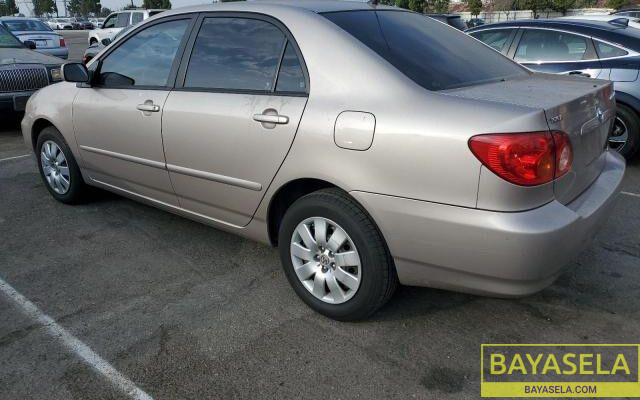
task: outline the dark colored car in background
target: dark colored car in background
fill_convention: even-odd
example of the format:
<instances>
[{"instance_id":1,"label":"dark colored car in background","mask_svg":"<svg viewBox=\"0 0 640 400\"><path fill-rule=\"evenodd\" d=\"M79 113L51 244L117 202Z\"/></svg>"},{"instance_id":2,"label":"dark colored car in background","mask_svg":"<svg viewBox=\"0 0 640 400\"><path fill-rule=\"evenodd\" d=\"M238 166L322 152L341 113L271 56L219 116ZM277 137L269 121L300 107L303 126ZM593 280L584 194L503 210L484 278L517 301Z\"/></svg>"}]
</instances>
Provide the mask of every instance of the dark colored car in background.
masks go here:
<instances>
[{"instance_id":1,"label":"dark colored car in background","mask_svg":"<svg viewBox=\"0 0 640 400\"><path fill-rule=\"evenodd\" d=\"M0 112L17 112L24 111L27 100L36 90L62 79L61 70L61 59L33 51L28 47L35 47L35 43L27 41L23 43L9 32L4 26L0 25Z\"/></svg>"},{"instance_id":2,"label":"dark colored car in background","mask_svg":"<svg viewBox=\"0 0 640 400\"><path fill-rule=\"evenodd\" d=\"M485 24L486 23L483 19L477 18L473 18L466 22L468 28L477 27Z\"/></svg>"},{"instance_id":3,"label":"dark colored car in background","mask_svg":"<svg viewBox=\"0 0 640 400\"><path fill-rule=\"evenodd\" d=\"M540 72L587 76L593 78L612 80L614 84L617 108L616 120L609 139L609 146L629 159L637 155L640 149L640 82L638 78L640 67L640 29L629 27L624 24L587 20L563 20L521 20L485 25L467 30L467 33L505 55L532 70Z\"/></svg>"},{"instance_id":4,"label":"dark colored car in background","mask_svg":"<svg viewBox=\"0 0 640 400\"><path fill-rule=\"evenodd\" d=\"M640 18L640 8L627 8L629 9L625 9L617 11L611 13L611 15L618 15L622 17L627 17Z\"/></svg>"},{"instance_id":5,"label":"dark colored car in background","mask_svg":"<svg viewBox=\"0 0 640 400\"><path fill-rule=\"evenodd\" d=\"M461 17L460 15L446 14L428 13L424 14L432 18L449 25L458 29L463 30L467 29L467 25Z\"/></svg>"},{"instance_id":6,"label":"dark colored car in background","mask_svg":"<svg viewBox=\"0 0 640 400\"><path fill-rule=\"evenodd\" d=\"M76 18L76 21L75 21L78 25L78 29L89 30L95 29L95 28L92 22L85 18Z\"/></svg>"}]
</instances>

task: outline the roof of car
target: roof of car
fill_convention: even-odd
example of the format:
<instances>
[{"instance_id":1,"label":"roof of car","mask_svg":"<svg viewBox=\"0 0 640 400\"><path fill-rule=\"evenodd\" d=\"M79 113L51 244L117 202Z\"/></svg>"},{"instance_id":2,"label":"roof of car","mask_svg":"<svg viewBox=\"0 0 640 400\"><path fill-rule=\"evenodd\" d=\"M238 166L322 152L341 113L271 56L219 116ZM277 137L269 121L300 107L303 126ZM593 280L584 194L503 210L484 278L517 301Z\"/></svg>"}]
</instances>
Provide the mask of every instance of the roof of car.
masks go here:
<instances>
[{"instance_id":1,"label":"roof of car","mask_svg":"<svg viewBox=\"0 0 640 400\"><path fill-rule=\"evenodd\" d=\"M563 19L527 19L511 21L507 21L483 25L482 27L472 28L474 30L484 29L496 27L521 26L558 26L581 27L604 30L610 31L620 29L626 29L626 27L619 24L615 24L605 21L581 19Z\"/></svg>"},{"instance_id":2,"label":"roof of car","mask_svg":"<svg viewBox=\"0 0 640 400\"><path fill-rule=\"evenodd\" d=\"M322 0L248 0L250 1L227 2L223 2L178 8L168 11L172 13L189 12L201 12L232 9L240 11L249 11L257 7L263 8L264 6L285 7L310 11L318 13L342 11L359 10L392 9L398 8L379 4L375 6L369 2L363 1Z\"/></svg>"}]
</instances>

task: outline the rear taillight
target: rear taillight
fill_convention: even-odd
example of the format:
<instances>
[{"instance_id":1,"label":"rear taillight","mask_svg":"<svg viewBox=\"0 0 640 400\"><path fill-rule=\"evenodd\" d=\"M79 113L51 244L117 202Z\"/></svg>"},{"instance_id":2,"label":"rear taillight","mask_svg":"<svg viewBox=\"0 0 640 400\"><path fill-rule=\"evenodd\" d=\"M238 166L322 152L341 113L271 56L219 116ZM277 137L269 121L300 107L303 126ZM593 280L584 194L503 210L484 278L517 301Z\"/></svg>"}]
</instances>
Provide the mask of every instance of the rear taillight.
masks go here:
<instances>
[{"instance_id":1,"label":"rear taillight","mask_svg":"<svg viewBox=\"0 0 640 400\"><path fill-rule=\"evenodd\" d=\"M59 37L59 46L62 47L66 47L65 39L61 37L60 39Z\"/></svg>"},{"instance_id":2,"label":"rear taillight","mask_svg":"<svg viewBox=\"0 0 640 400\"><path fill-rule=\"evenodd\" d=\"M550 132L531 132L521 133L487 134L472 137L469 141L469 147L476 157L488 168L503 179L515 184L525 186L535 186L550 182L555 178L564 174L570 170L572 159L572 151L569 139L565 133L558 131Z\"/></svg>"}]
</instances>

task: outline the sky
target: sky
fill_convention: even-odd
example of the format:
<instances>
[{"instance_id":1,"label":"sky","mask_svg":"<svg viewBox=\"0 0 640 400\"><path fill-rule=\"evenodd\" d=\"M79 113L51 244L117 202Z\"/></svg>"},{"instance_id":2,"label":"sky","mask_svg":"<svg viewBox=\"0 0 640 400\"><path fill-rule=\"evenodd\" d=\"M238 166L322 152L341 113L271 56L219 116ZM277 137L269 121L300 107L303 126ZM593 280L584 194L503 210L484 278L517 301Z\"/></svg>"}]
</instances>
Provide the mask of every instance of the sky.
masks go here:
<instances>
[{"instance_id":1,"label":"sky","mask_svg":"<svg viewBox=\"0 0 640 400\"><path fill-rule=\"evenodd\" d=\"M101 5L115 11L121 9L126 5L131 3L131 0L101 0ZM171 0L172 6L174 8L200 4L207 4L213 2L210 0ZM20 8L20 12L29 17L32 13L32 4L31 0L16 0L16 2ZM56 0L58 8L60 11L60 15L63 17L64 1L60 0ZM133 0L134 5L138 6L142 6L142 0Z\"/></svg>"}]
</instances>

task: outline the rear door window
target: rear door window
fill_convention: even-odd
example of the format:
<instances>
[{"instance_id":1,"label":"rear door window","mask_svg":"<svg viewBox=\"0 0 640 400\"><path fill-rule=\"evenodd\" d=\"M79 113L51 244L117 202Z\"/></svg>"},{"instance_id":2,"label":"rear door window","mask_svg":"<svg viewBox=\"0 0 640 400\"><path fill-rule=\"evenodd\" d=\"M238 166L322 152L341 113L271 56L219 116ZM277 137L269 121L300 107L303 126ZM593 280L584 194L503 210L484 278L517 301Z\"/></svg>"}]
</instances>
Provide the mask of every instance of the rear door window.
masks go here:
<instances>
[{"instance_id":1,"label":"rear door window","mask_svg":"<svg viewBox=\"0 0 640 400\"><path fill-rule=\"evenodd\" d=\"M534 29L526 29L523 33L517 48L514 59L519 62L566 62L595 59L595 55L589 47L588 38L581 36L559 31Z\"/></svg>"},{"instance_id":2,"label":"rear door window","mask_svg":"<svg viewBox=\"0 0 640 400\"><path fill-rule=\"evenodd\" d=\"M599 58L602 59L617 57L621 57L630 54L626 50L594 39L594 41Z\"/></svg>"},{"instance_id":3,"label":"rear door window","mask_svg":"<svg viewBox=\"0 0 640 400\"><path fill-rule=\"evenodd\" d=\"M184 87L193 88L236 90L273 91L277 70L285 43L285 36L277 27L270 23L259 19L216 17L214 18L205 18L196 39L186 73ZM282 85L291 85L285 78Z\"/></svg>"},{"instance_id":4,"label":"rear door window","mask_svg":"<svg viewBox=\"0 0 640 400\"><path fill-rule=\"evenodd\" d=\"M126 12L118 14L116 23L115 27L118 28L122 28L128 26L130 23L130 14L132 13Z\"/></svg>"},{"instance_id":5,"label":"rear door window","mask_svg":"<svg viewBox=\"0 0 640 400\"><path fill-rule=\"evenodd\" d=\"M489 46L500 52L506 51L511 41L512 34L515 29L496 29L492 30L486 30L475 32L470 33L471 36L474 37Z\"/></svg>"},{"instance_id":6,"label":"rear door window","mask_svg":"<svg viewBox=\"0 0 640 400\"><path fill-rule=\"evenodd\" d=\"M276 88L276 92L291 92L302 93L306 91L306 84L303 69L294 47L291 43L287 43L285 51L281 63Z\"/></svg>"},{"instance_id":7,"label":"rear door window","mask_svg":"<svg viewBox=\"0 0 640 400\"><path fill-rule=\"evenodd\" d=\"M132 24L136 24L140 22L144 19L144 14L141 12L134 12L132 15Z\"/></svg>"},{"instance_id":8,"label":"rear door window","mask_svg":"<svg viewBox=\"0 0 640 400\"><path fill-rule=\"evenodd\" d=\"M529 73L520 66L461 32L420 14L402 11L353 11L329 13L322 14L327 18L355 37L397 68L401 72L426 89L434 91L466 86L520 76L525 76Z\"/></svg>"}]
</instances>

